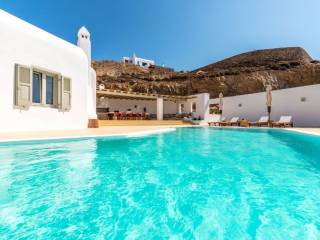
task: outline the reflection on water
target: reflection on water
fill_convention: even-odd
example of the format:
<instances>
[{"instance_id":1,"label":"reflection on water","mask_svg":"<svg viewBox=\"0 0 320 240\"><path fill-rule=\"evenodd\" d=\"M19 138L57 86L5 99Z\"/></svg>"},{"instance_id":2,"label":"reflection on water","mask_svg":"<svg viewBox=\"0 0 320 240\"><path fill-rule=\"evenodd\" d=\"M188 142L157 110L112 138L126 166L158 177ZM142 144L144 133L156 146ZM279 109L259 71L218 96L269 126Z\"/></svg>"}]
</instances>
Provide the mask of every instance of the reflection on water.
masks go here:
<instances>
[{"instance_id":1,"label":"reflection on water","mask_svg":"<svg viewBox=\"0 0 320 240\"><path fill-rule=\"evenodd\" d=\"M5 146L1 146L0 151L0 180L1 184L0 211L0 234L3 229L12 231L8 238L12 240L15 235L14 232L20 231L30 238L37 236L38 232L33 232L29 229L39 229L44 231L53 224L49 222L55 218L60 219L67 216L61 214L61 209L69 206L77 206L83 197L83 192L89 195L93 185L96 184L95 176L97 175L94 168L93 163L96 157L96 139L89 140L57 143L53 142L46 144L41 144L33 143L19 146L18 148ZM51 215L51 219L46 217Z\"/></svg>"},{"instance_id":2,"label":"reflection on water","mask_svg":"<svg viewBox=\"0 0 320 240\"><path fill-rule=\"evenodd\" d=\"M13 169L12 163L14 159L14 153L15 155L14 149L10 148L2 149L0 153L0 159L2 159L1 163L0 164L0 203L1 205L1 201L8 201L9 194L8 193L8 189L10 188L12 181L10 175L11 177L12 167Z\"/></svg>"},{"instance_id":3,"label":"reflection on water","mask_svg":"<svg viewBox=\"0 0 320 240\"><path fill-rule=\"evenodd\" d=\"M317 136L302 134L297 132L279 131L271 131L269 134L277 141L281 144L285 145L290 148L295 152L298 154L315 167L317 170L320 169L320 159L319 150L320 142L320 138Z\"/></svg>"}]
</instances>

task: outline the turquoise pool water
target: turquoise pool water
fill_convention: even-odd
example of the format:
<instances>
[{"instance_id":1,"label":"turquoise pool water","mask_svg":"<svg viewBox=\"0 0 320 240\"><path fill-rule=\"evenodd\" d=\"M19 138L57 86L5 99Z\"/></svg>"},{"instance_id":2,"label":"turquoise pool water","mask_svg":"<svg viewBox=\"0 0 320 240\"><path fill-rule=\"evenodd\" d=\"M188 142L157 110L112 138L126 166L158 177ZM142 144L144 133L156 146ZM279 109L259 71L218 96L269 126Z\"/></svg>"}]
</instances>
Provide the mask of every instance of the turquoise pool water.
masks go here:
<instances>
[{"instance_id":1,"label":"turquoise pool water","mask_svg":"<svg viewBox=\"0 0 320 240\"><path fill-rule=\"evenodd\" d=\"M171 132L142 137L102 138L0 144L0 239L173 239L320 239L320 138L281 130L225 130L209 128L186 128Z\"/></svg>"}]
</instances>

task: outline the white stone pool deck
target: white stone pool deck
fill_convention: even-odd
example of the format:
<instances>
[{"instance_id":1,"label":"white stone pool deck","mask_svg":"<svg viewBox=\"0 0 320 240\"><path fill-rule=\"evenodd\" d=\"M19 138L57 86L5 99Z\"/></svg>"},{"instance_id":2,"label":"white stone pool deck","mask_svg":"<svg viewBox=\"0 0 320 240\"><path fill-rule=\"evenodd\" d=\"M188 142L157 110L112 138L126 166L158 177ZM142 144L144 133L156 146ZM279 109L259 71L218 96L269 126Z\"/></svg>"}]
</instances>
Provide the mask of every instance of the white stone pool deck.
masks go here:
<instances>
[{"instance_id":1,"label":"white stone pool deck","mask_svg":"<svg viewBox=\"0 0 320 240\"><path fill-rule=\"evenodd\" d=\"M122 126L102 127L95 129L86 129L64 130L37 131L25 132L14 132L0 133L0 142L14 141L33 140L51 139L76 138L95 137L112 136L122 136L134 134L145 134L156 133L162 131L166 131L171 130L177 127L183 127L181 126L176 126Z\"/></svg>"},{"instance_id":2,"label":"white stone pool deck","mask_svg":"<svg viewBox=\"0 0 320 240\"><path fill-rule=\"evenodd\" d=\"M97 129L87 129L65 130L37 131L29 132L16 132L0 133L0 142L20 141L27 140L61 139L66 138L79 138L92 137L115 136L122 136L140 134L149 134L156 133L164 131L169 131L179 127L189 127L191 126L172 125L166 126L119 126L105 127L101 127ZM320 136L320 128L293 128L287 130L291 131L295 131Z\"/></svg>"},{"instance_id":3,"label":"white stone pool deck","mask_svg":"<svg viewBox=\"0 0 320 240\"><path fill-rule=\"evenodd\" d=\"M291 128L290 130L290 128L287 130L294 131L304 133L315 135L320 136L320 128Z\"/></svg>"}]
</instances>

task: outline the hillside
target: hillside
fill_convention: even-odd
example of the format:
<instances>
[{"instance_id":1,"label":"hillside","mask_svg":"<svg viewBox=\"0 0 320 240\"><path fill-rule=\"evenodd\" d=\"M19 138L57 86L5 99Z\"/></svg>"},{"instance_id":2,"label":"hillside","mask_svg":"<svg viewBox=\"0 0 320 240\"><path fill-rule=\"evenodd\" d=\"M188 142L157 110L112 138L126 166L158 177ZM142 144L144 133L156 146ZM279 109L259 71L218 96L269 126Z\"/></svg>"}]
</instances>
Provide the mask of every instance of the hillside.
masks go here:
<instances>
[{"instance_id":1,"label":"hillside","mask_svg":"<svg viewBox=\"0 0 320 240\"><path fill-rule=\"evenodd\" d=\"M278 70L278 66L285 65L291 65L293 66L311 63L312 59L304 49L296 47L298 48L283 48L273 49L259 50L241 54L218 62L204 67L195 71L201 70L206 71L211 71L229 69L253 68L257 68L262 67L266 69L271 69Z\"/></svg>"},{"instance_id":2,"label":"hillside","mask_svg":"<svg viewBox=\"0 0 320 240\"><path fill-rule=\"evenodd\" d=\"M320 63L312 59L304 49L300 48L281 48L275 49L260 50L241 54L195 70L190 72L177 72L168 68L157 67L152 69L144 69L133 65L110 61L99 61L92 63L97 72L98 84L103 83L107 88L142 92L185 95L207 92L213 97L217 97L220 92L223 92L225 96L239 95L264 91L264 86L268 81L272 84L274 89L280 89L315 84L320 84Z\"/></svg>"}]
</instances>

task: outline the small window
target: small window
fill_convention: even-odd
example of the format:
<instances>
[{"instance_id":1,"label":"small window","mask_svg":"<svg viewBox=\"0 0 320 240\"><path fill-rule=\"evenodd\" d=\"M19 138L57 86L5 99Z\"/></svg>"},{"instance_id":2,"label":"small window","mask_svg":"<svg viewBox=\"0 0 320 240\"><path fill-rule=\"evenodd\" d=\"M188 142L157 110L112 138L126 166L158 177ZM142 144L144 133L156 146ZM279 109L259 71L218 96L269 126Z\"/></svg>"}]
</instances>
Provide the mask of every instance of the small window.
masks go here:
<instances>
[{"instance_id":1,"label":"small window","mask_svg":"<svg viewBox=\"0 0 320 240\"><path fill-rule=\"evenodd\" d=\"M32 94L32 102L34 105L47 106L54 107L58 107L59 97L58 76L52 73L46 72L47 71L40 72L42 71L37 69L36 71L33 71Z\"/></svg>"},{"instance_id":2,"label":"small window","mask_svg":"<svg viewBox=\"0 0 320 240\"><path fill-rule=\"evenodd\" d=\"M192 112L196 112L196 103L194 101L192 104Z\"/></svg>"},{"instance_id":3,"label":"small window","mask_svg":"<svg viewBox=\"0 0 320 240\"><path fill-rule=\"evenodd\" d=\"M32 91L32 102L38 104L42 103L41 102L41 92L42 74L40 73L34 72L33 74Z\"/></svg>"},{"instance_id":4,"label":"small window","mask_svg":"<svg viewBox=\"0 0 320 240\"><path fill-rule=\"evenodd\" d=\"M46 78L46 104L53 105L54 101L53 96L54 98L54 92L53 94L54 88L54 77L47 75Z\"/></svg>"},{"instance_id":5,"label":"small window","mask_svg":"<svg viewBox=\"0 0 320 240\"><path fill-rule=\"evenodd\" d=\"M212 114L220 114L219 104L210 104L209 107L209 113Z\"/></svg>"},{"instance_id":6,"label":"small window","mask_svg":"<svg viewBox=\"0 0 320 240\"><path fill-rule=\"evenodd\" d=\"M184 113L184 104L180 104L180 108L179 111L181 113L179 114Z\"/></svg>"}]
</instances>

